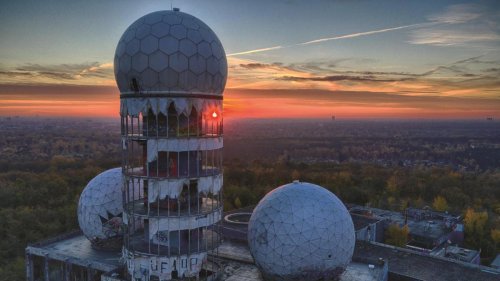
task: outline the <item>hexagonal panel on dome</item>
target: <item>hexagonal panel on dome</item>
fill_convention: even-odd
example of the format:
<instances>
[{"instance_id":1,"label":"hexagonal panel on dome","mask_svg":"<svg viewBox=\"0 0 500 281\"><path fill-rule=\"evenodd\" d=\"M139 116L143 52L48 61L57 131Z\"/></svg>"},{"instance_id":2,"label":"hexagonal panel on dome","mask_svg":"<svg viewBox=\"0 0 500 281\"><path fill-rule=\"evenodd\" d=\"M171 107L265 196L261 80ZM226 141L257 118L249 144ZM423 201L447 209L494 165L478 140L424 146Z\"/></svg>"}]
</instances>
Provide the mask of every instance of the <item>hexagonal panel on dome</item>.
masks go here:
<instances>
[{"instance_id":1,"label":"hexagonal panel on dome","mask_svg":"<svg viewBox=\"0 0 500 281\"><path fill-rule=\"evenodd\" d=\"M209 57L207 61L207 72L213 75L219 73L220 68L220 64L218 60L214 57Z\"/></svg>"},{"instance_id":2,"label":"hexagonal panel on dome","mask_svg":"<svg viewBox=\"0 0 500 281\"><path fill-rule=\"evenodd\" d=\"M147 68L148 66L148 56L142 53L136 53L132 58L132 69L137 72L141 72Z\"/></svg>"},{"instance_id":3,"label":"hexagonal panel on dome","mask_svg":"<svg viewBox=\"0 0 500 281\"><path fill-rule=\"evenodd\" d=\"M203 39L201 36L200 32L197 30L189 29L187 34L187 38L192 41L192 42L196 44L200 43Z\"/></svg>"},{"instance_id":4,"label":"hexagonal panel on dome","mask_svg":"<svg viewBox=\"0 0 500 281\"><path fill-rule=\"evenodd\" d=\"M212 89L213 87L213 79L214 81L213 75L212 75L207 72L203 72L203 73L198 75L197 84L197 89Z\"/></svg>"},{"instance_id":5,"label":"hexagonal panel on dome","mask_svg":"<svg viewBox=\"0 0 500 281\"><path fill-rule=\"evenodd\" d=\"M158 82L159 81L158 76L158 72L148 68L143 73L143 79L142 81L146 87L150 87L151 88L155 86Z\"/></svg>"},{"instance_id":6,"label":"hexagonal panel on dome","mask_svg":"<svg viewBox=\"0 0 500 281\"><path fill-rule=\"evenodd\" d=\"M206 71L206 60L200 55L195 55L189 58L189 68L192 72L196 74L200 74Z\"/></svg>"},{"instance_id":7,"label":"hexagonal panel on dome","mask_svg":"<svg viewBox=\"0 0 500 281\"><path fill-rule=\"evenodd\" d=\"M197 75L193 73L190 71L185 71L179 74L179 84L181 88L186 90L187 91L191 91L197 87Z\"/></svg>"},{"instance_id":8,"label":"hexagonal panel on dome","mask_svg":"<svg viewBox=\"0 0 500 281\"><path fill-rule=\"evenodd\" d=\"M158 50L157 51L150 55L149 58L149 66L154 70L158 72L162 71L163 70L168 67L168 56L162 52Z\"/></svg>"},{"instance_id":9,"label":"hexagonal panel on dome","mask_svg":"<svg viewBox=\"0 0 500 281\"><path fill-rule=\"evenodd\" d=\"M151 34L152 34L158 38L161 38L167 35L168 35L170 26L167 24L163 22L160 22L153 25L152 26Z\"/></svg>"},{"instance_id":10,"label":"hexagonal panel on dome","mask_svg":"<svg viewBox=\"0 0 500 281\"><path fill-rule=\"evenodd\" d=\"M159 12L154 12L150 14L149 15L149 16L144 18L144 22L151 25L159 22L162 21L163 17L163 12L162 14L160 10Z\"/></svg>"},{"instance_id":11,"label":"hexagonal panel on dome","mask_svg":"<svg viewBox=\"0 0 500 281\"><path fill-rule=\"evenodd\" d=\"M200 55L206 58L209 58L212 54L212 52L211 47L209 43L205 41L203 41L198 44L198 51Z\"/></svg>"},{"instance_id":12,"label":"hexagonal panel on dome","mask_svg":"<svg viewBox=\"0 0 500 281\"><path fill-rule=\"evenodd\" d=\"M180 24L182 21L181 15L176 13L166 13L163 17L163 21L171 25Z\"/></svg>"},{"instance_id":13,"label":"hexagonal panel on dome","mask_svg":"<svg viewBox=\"0 0 500 281\"><path fill-rule=\"evenodd\" d=\"M186 55L188 57L192 56L193 55L197 52L197 48L195 44L195 43L188 39L182 39L181 41L180 39L179 51Z\"/></svg>"},{"instance_id":14,"label":"hexagonal panel on dome","mask_svg":"<svg viewBox=\"0 0 500 281\"><path fill-rule=\"evenodd\" d=\"M214 56L218 59L220 60L221 59L225 56L224 52L221 48L223 47L220 44L220 42L213 41L211 44L211 48Z\"/></svg>"},{"instance_id":15,"label":"hexagonal panel on dome","mask_svg":"<svg viewBox=\"0 0 500 281\"><path fill-rule=\"evenodd\" d=\"M129 55L125 54L126 55L121 56L119 61L118 61L122 67L122 71L127 72L129 72L131 67L132 63L131 59Z\"/></svg>"},{"instance_id":16,"label":"hexagonal panel on dome","mask_svg":"<svg viewBox=\"0 0 500 281\"><path fill-rule=\"evenodd\" d=\"M122 37L122 41L126 43L130 42L133 39L135 39L135 34L136 30L135 28L133 29L128 29L126 33L124 33Z\"/></svg>"},{"instance_id":17,"label":"hexagonal panel on dome","mask_svg":"<svg viewBox=\"0 0 500 281\"><path fill-rule=\"evenodd\" d=\"M131 79L135 78L138 83L141 92L153 91L166 94L178 92L193 91L212 94L222 94L227 76L227 62L223 48L215 34L200 20L190 15L177 11L159 11L147 15L134 22L124 33L118 44L115 55L115 77L121 93L135 93L134 89L131 89ZM189 73L189 79L178 79L184 72Z\"/></svg>"},{"instance_id":18,"label":"hexagonal panel on dome","mask_svg":"<svg viewBox=\"0 0 500 281\"><path fill-rule=\"evenodd\" d=\"M180 53L176 53L174 54L169 56L169 67L178 72L182 72L188 69L188 60L186 56L184 54Z\"/></svg>"},{"instance_id":19,"label":"hexagonal panel on dome","mask_svg":"<svg viewBox=\"0 0 500 281\"><path fill-rule=\"evenodd\" d=\"M214 76L214 85L215 89L213 90L218 91L222 90L221 89L217 87L223 87L223 81L222 81L223 79L222 74L218 73L217 72Z\"/></svg>"},{"instance_id":20,"label":"hexagonal panel on dome","mask_svg":"<svg viewBox=\"0 0 500 281\"><path fill-rule=\"evenodd\" d=\"M124 84L128 83L128 80L127 75L121 72L117 74L116 75L116 80L118 84Z\"/></svg>"},{"instance_id":21,"label":"hexagonal panel on dome","mask_svg":"<svg viewBox=\"0 0 500 281\"><path fill-rule=\"evenodd\" d=\"M159 49L163 52L170 55L175 53L179 51L179 40L176 39L176 38L169 36L165 36L159 40Z\"/></svg>"},{"instance_id":22,"label":"hexagonal panel on dome","mask_svg":"<svg viewBox=\"0 0 500 281\"><path fill-rule=\"evenodd\" d=\"M178 24L179 25L175 25L171 26L170 30L170 34L174 37L178 39L182 39L186 37L187 33L187 29L184 25Z\"/></svg>"},{"instance_id":23,"label":"hexagonal panel on dome","mask_svg":"<svg viewBox=\"0 0 500 281\"><path fill-rule=\"evenodd\" d=\"M142 39L146 37L146 36L150 34L151 30L151 26L147 24L143 24L139 26L136 31L136 38L138 39Z\"/></svg>"},{"instance_id":24,"label":"hexagonal panel on dome","mask_svg":"<svg viewBox=\"0 0 500 281\"><path fill-rule=\"evenodd\" d=\"M199 21L195 18L191 16L187 17L184 17L182 21L182 24L187 27L187 28L196 30L199 29L199 24L196 22Z\"/></svg>"},{"instance_id":25,"label":"hexagonal panel on dome","mask_svg":"<svg viewBox=\"0 0 500 281\"><path fill-rule=\"evenodd\" d=\"M157 50L158 50L158 40L155 36L151 35L149 35L142 40L141 41L141 52L148 55L152 53Z\"/></svg>"},{"instance_id":26,"label":"hexagonal panel on dome","mask_svg":"<svg viewBox=\"0 0 500 281\"><path fill-rule=\"evenodd\" d=\"M134 38L126 44L125 52L129 55L132 56L136 54L140 49L140 42L139 40Z\"/></svg>"},{"instance_id":27,"label":"hexagonal panel on dome","mask_svg":"<svg viewBox=\"0 0 500 281\"><path fill-rule=\"evenodd\" d=\"M159 78L161 85L162 85L167 88L172 88L179 84L179 74L178 72L173 70L174 69L167 68L169 69L164 70L159 73Z\"/></svg>"}]
</instances>

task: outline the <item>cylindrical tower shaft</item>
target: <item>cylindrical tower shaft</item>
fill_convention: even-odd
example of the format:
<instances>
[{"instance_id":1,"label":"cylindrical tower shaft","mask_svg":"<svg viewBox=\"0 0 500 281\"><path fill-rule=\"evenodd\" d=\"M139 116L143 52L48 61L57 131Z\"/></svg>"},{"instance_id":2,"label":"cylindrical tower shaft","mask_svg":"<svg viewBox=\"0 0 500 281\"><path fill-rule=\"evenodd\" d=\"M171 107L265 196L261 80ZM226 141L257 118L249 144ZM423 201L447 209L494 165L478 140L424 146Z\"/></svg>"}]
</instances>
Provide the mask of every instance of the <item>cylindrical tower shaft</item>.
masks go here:
<instances>
[{"instance_id":1,"label":"cylindrical tower shaft","mask_svg":"<svg viewBox=\"0 0 500 281\"><path fill-rule=\"evenodd\" d=\"M146 102L139 112L122 111L122 118L123 169L125 182L124 212L127 226L124 251L126 255L150 259L156 256L156 262L147 270L149 275L156 273L165 280L198 276L208 253L217 247L220 239L214 226L221 218L222 212L221 188L222 184L222 110L221 97L215 96L205 99L181 97L157 97L152 95L131 93L120 96L125 108L135 108L138 99ZM133 272L135 279L143 273L131 268L134 264L129 264L129 272ZM151 108L160 104L164 104L163 108ZM186 104L184 108L177 105Z\"/></svg>"}]
</instances>

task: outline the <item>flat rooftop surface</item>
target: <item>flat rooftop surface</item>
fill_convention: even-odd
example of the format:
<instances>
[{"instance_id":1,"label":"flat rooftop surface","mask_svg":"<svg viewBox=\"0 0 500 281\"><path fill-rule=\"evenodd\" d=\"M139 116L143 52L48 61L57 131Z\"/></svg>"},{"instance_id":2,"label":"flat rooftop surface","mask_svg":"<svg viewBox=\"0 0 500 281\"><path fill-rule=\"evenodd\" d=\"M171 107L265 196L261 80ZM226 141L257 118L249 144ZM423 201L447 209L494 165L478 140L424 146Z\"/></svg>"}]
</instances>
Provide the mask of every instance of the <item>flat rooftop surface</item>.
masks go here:
<instances>
[{"instance_id":1,"label":"flat rooftop surface","mask_svg":"<svg viewBox=\"0 0 500 281\"><path fill-rule=\"evenodd\" d=\"M434 212L428 212L412 209L413 213L418 213L427 214L434 217L416 219L415 217L408 215L408 224L411 236L417 236L423 238L426 240L430 240L430 245L434 241L451 232L451 229L446 229L444 218L453 218L453 216ZM386 210L375 208L353 205L349 210L357 231L358 227L362 228L362 225L369 223L363 221L358 217L363 216L373 216L373 218L387 219L391 223L397 223L401 225L405 224L405 215L401 212Z\"/></svg>"},{"instance_id":2,"label":"flat rooftop surface","mask_svg":"<svg viewBox=\"0 0 500 281\"><path fill-rule=\"evenodd\" d=\"M222 280L227 281L264 281L258 269L255 265L247 245L243 243L227 241L224 241L219 248L219 255L222 259L222 263L224 268L224 273ZM371 270L368 263L357 261L352 261L341 276L339 281L378 281L383 280L384 270L382 266L376 264Z\"/></svg>"},{"instance_id":3,"label":"flat rooftop surface","mask_svg":"<svg viewBox=\"0 0 500 281\"><path fill-rule=\"evenodd\" d=\"M92 248L90 241L85 236L79 232L75 232L29 246L28 247L28 252L34 255L41 256L48 256L50 259L62 261L69 260L70 263L86 266L90 264L92 268L103 270L112 270L120 266L121 251L100 251Z\"/></svg>"},{"instance_id":4,"label":"flat rooftop surface","mask_svg":"<svg viewBox=\"0 0 500 281\"><path fill-rule=\"evenodd\" d=\"M500 273L496 273L485 267L481 267L470 264L461 263L449 260L413 253L409 250L399 249L393 247L374 244L361 241L356 241L356 245L354 255L359 257L375 259L382 258L388 262L389 269L389 273L407 276L417 280L442 281L454 280L455 281L468 281L473 280L492 281L496 281L500 280Z\"/></svg>"},{"instance_id":5,"label":"flat rooftop surface","mask_svg":"<svg viewBox=\"0 0 500 281\"><path fill-rule=\"evenodd\" d=\"M373 268L369 268L368 264L354 261L352 261L347 267L341 276L340 281L378 281L382 280L384 273L382 267L378 265Z\"/></svg>"},{"instance_id":6,"label":"flat rooftop surface","mask_svg":"<svg viewBox=\"0 0 500 281\"><path fill-rule=\"evenodd\" d=\"M413 235L417 235L423 237L427 237L433 239L437 239L451 231L445 228L443 222L429 221L419 221L409 220L408 225L410 229L410 233Z\"/></svg>"},{"instance_id":7,"label":"flat rooftop surface","mask_svg":"<svg viewBox=\"0 0 500 281\"><path fill-rule=\"evenodd\" d=\"M466 262L471 262L479 255L479 251L467 249L455 246L448 246L447 248L445 247L438 250L439 251L431 253L435 255L435 256L444 257L455 259Z\"/></svg>"}]
</instances>

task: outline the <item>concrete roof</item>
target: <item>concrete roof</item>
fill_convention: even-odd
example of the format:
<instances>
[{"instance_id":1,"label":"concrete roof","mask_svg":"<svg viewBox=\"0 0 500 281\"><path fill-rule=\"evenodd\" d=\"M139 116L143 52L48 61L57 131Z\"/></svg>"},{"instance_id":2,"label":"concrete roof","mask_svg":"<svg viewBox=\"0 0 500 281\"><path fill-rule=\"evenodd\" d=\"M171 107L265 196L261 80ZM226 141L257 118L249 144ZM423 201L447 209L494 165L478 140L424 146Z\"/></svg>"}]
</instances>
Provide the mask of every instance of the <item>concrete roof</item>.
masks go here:
<instances>
[{"instance_id":1,"label":"concrete roof","mask_svg":"<svg viewBox=\"0 0 500 281\"><path fill-rule=\"evenodd\" d=\"M106 272L118 268L120 264L119 260L122 254L121 251L101 251L93 249L90 242L80 231L77 231L55 237L52 239L28 246L26 252L38 256L47 257L50 259L65 262L65 261L85 267L89 266L89 267Z\"/></svg>"},{"instance_id":2,"label":"concrete roof","mask_svg":"<svg viewBox=\"0 0 500 281\"><path fill-rule=\"evenodd\" d=\"M363 241L357 241L354 256L358 256L368 258L382 258L388 261L390 276L404 276L412 278L416 280L443 281L453 280L458 281L467 281L471 280L494 281L500 280L500 271L496 271L488 267L475 265L444 258L433 257L423 254L417 253L407 249L398 248L378 243L367 243Z\"/></svg>"}]
</instances>

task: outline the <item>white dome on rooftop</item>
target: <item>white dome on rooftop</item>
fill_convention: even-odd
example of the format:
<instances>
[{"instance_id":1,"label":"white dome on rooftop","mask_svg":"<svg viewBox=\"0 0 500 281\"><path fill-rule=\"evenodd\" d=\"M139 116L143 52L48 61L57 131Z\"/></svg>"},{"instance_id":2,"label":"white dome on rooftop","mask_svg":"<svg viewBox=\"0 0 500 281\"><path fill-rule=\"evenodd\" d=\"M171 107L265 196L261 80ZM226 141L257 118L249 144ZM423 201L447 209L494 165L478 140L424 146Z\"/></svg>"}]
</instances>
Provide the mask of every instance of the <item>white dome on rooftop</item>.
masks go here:
<instances>
[{"instance_id":1,"label":"white dome on rooftop","mask_svg":"<svg viewBox=\"0 0 500 281\"><path fill-rule=\"evenodd\" d=\"M122 188L123 184L121 168L115 168L105 171L98 175L89 182L81 194L78 206L78 219L80 227L86 237L92 241L96 239L107 239L116 236L121 235L122 211L123 213L122 194Z\"/></svg>"},{"instance_id":2,"label":"white dome on rooftop","mask_svg":"<svg viewBox=\"0 0 500 281\"><path fill-rule=\"evenodd\" d=\"M256 207L249 221L248 234L248 240L251 253L265 278L272 280L328 280L333 279L341 274L352 258L355 242L355 234L352 220L344 204L331 192L317 185L297 181L277 188L265 196Z\"/></svg>"},{"instance_id":3,"label":"white dome on rooftop","mask_svg":"<svg viewBox=\"0 0 500 281\"><path fill-rule=\"evenodd\" d=\"M115 246L114 244L106 245L107 241L119 239L123 238L123 221L122 217L123 211L123 193L124 183L121 168L114 168L102 172L91 180L84 189L79 200L77 212L79 226L85 236L91 241L94 246L101 248L111 248ZM142 184L138 183L133 185L129 184L129 191L138 194L142 194Z\"/></svg>"},{"instance_id":4,"label":"white dome on rooftop","mask_svg":"<svg viewBox=\"0 0 500 281\"><path fill-rule=\"evenodd\" d=\"M151 13L140 18L127 28L120 40L115 53L114 65L115 77L121 94L134 93L185 94L195 93L200 94L222 94L225 86L227 75L227 62L225 53L221 43L215 34L207 25L197 18L177 10L166 10Z\"/></svg>"}]
</instances>

